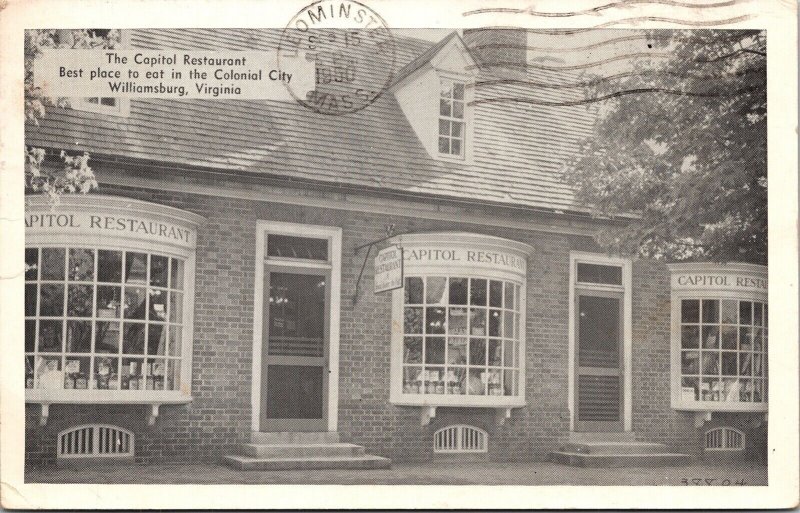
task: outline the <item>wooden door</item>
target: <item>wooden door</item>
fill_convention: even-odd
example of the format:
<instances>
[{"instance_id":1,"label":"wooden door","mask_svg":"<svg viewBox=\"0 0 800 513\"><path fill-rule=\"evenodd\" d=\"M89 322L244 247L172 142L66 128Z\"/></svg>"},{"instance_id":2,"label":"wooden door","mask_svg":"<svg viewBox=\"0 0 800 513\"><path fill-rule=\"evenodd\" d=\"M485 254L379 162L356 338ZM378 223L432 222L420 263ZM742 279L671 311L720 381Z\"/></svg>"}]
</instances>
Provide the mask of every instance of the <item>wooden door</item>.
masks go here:
<instances>
[{"instance_id":1,"label":"wooden door","mask_svg":"<svg viewBox=\"0 0 800 513\"><path fill-rule=\"evenodd\" d=\"M575 391L575 431L612 432L624 430L623 415L623 360L622 356L623 308L622 294L592 291L593 292L577 292L576 297L576 312Z\"/></svg>"}]
</instances>

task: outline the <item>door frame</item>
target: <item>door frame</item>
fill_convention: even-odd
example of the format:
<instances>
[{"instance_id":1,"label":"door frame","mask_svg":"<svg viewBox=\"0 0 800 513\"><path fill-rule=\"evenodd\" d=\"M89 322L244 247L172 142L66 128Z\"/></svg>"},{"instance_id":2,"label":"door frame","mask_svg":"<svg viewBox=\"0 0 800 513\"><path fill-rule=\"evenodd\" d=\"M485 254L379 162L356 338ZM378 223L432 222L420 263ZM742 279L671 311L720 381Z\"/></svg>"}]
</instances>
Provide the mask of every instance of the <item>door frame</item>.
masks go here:
<instances>
[{"instance_id":1,"label":"door frame","mask_svg":"<svg viewBox=\"0 0 800 513\"><path fill-rule=\"evenodd\" d=\"M325 385L327 389L327 431L333 432L337 431L338 417L339 349L340 337L341 271L342 249L342 229L337 227L301 224L264 220L257 220L256 225L253 312L253 334L251 384L251 431L261 431L262 386L264 354L263 350L264 316L264 290L265 270L269 264L265 251L267 234L289 235L302 237L323 238L328 240L329 262L282 258L276 259L273 263L298 270L307 269L324 269L330 271L330 281L328 321L327 378Z\"/></svg>"},{"instance_id":2,"label":"door frame","mask_svg":"<svg viewBox=\"0 0 800 513\"><path fill-rule=\"evenodd\" d=\"M576 351L577 333L575 320L577 293L608 292L622 293L622 380L623 430L627 432L632 431L632 272L632 262L630 258L616 257L595 253L572 251L570 255L569 290L568 345L568 407L570 414L570 431L574 433L576 412L575 408L576 390ZM577 282L577 263L583 263L619 266L622 270L622 285L613 285L582 283Z\"/></svg>"}]
</instances>

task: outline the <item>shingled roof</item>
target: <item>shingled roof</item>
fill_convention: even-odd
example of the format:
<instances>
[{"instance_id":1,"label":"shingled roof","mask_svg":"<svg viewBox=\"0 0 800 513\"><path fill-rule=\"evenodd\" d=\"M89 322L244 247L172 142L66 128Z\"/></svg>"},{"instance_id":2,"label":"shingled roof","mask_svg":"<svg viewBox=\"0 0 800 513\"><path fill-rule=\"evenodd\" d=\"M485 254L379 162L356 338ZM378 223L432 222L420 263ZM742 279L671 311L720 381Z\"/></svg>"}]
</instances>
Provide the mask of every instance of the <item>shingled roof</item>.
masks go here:
<instances>
[{"instance_id":1,"label":"shingled roof","mask_svg":"<svg viewBox=\"0 0 800 513\"><path fill-rule=\"evenodd\" d=\"M292 102L227 100L132 100L128 118L59 108L50 109L38 127L28 127L27 144L60 150L87 151L98 156L103 155L238 173L251 173L278 178L496 204L559 211L583 210L574 203L571 188L560 180L564 162L578 150L578 142L592 131L593 119L586 107L545 106L516 100L552 101L566 98L563 89L535 89L521 83L498 83L476 87L474 158L470 165L435 159L429 156L391 93L382 94L371 106L352 114L336 116L318 114ZM130 31L130 46L155 49L276 49L280 34L279 30L233 29L149 29ZM397 81L424 64L456 34L452 33L437 44L411 38L398 38ZM563 72L531 70L538 81L564 82ZM482 70L479 82L498 78Z\"/></svg>"}]
</instances>

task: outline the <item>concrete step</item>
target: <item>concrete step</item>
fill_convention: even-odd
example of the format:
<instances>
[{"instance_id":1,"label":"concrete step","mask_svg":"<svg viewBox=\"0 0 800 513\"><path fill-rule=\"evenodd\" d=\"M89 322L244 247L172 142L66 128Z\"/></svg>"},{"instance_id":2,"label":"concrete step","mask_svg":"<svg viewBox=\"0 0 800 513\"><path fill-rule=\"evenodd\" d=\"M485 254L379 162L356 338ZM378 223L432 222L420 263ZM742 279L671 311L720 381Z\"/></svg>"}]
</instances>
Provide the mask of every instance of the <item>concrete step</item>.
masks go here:
<instances>
[{"instance_id":1,"label":"concrete step","mask_svg":"<svg viewBox=\"0 0 800 513\"><path fill-rule=\"evenodd\" d=\"M587 454L604 454L608 455L621 454L661 454L670 452L667 446L658 443L640 442L570 442L559 448L560 452Z\"/></svg>"},{"instance_id":2,"label":"concrete step","mask_svg":"<svg viewBox=\"0 0 800 513\"><path fill-rule=\"evenodd\" d=\"M587 454L559 451L550 453L550 461L571 466L603 468L630 467L650 467L677 466L689 464L692 460L691 456L685 454L673 453L618 454Z\"/></svg>"},{"instance_id":3,"label":"concrete step","mask_svg":"<svg viewBox=\"0 0 800 513\"><path fill-rule=\"evenodd\" d=\"M569 441L572 442L582 443L587 442L635 442L635 432L631 431L624 431L622 432L571 432L569 435Z\"/></svg>"},{"instance_id":4,"label":"concrete step","mask_svg":"<svg viewBox=\"0 0 800 513\"><path fill-rule=\"evenodd\" d=\"M364 448L361 446L345 443L311 444L240 444L238 454L258 458L292 458L315 457L358 456L364 454Z\"/></svg>"},{"instance_id":5,"label":"concrete step","mask_svg":"<svg viewBox=\"0 0 800 513\"><path fill-rule=\"evenodd\" d=\"M337 443L340 441L338 432L251 432L251 443L256 444L326 444Z\"/></svg>"},{"instance_id":6,"label":"concrete step","mask_svg":"<svg viewBox=\"0 0 800 513\"><path fill-rule=\"evenodd\" d=\"M239 455L229 455L224 457L224 463L239 470L298 470L331 469L351 470L356 469L385 469L391 467L391 459L371 455L299 458L257 458Z\"/></svg>"}]
</instances>

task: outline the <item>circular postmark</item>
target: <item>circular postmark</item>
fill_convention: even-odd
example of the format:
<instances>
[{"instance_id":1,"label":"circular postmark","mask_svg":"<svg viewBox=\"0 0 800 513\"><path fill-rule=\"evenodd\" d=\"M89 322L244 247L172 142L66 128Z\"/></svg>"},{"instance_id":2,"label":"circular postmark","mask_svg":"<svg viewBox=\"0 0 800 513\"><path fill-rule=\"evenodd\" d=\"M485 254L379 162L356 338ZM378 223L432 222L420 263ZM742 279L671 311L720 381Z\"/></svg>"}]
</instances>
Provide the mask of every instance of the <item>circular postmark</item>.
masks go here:
<instances>
[{"instance_id":1,"label":"circular postmark","mask_svg":"<svg viewBox=\"0 0 800 513\"><path fill-rule=\"evenodd\" d=\"M314 85L309 89L308 81L284 82L292 97L303 106L318 113L330 115L340 115L356 112L370 105L391 86L395 71L396 43L385 21L374 11L363 4L353 0L319 0L300 10L290 21L282 33L278 48L278 67L280 71L291 72L292 64L298 59L313 60L315 65Z\"/></svg>"}]
</instances>

